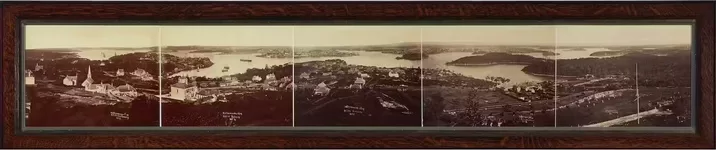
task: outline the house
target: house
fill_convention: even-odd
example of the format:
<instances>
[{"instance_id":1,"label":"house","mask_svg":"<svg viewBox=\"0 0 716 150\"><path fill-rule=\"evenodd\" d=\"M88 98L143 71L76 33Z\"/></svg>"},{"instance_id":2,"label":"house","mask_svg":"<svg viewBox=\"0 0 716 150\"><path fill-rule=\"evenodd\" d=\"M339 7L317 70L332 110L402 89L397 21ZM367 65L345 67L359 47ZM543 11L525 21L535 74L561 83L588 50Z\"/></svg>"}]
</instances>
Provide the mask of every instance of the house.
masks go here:
<instances>
[{"instance_id":1,"label":"house","mask_svg":"<svg viewBox=\"0 0 716 150\"><path fill-rule=\"evenodd\" d=\"M85 87L86 92L87 91L99 93L106 94L111 91L114 91L116 88L113 86L109 84L99 83L101 84L90 84L90 85Z\"/></svg>"},{"instance_id":2,"label":"house","mask_svg":"<svg viewBox=\"0 0 716 150\"><path fill-rule=\"evenodd\" d=\"M228 81L222 81L224 82L220 82L219 85L221 87L231 86L232 84L232 82Z\"/></svg>"},{"instance_id":3,"label":"house","mask_svg":"<svg viewBox=\"0 0 716 150\"><path fill-rule=\"evenodd\" d=\"M595 76L591 74L586 74L584 77L588 79L596 78L595 77Z\"/></svg>"},{"instance_id":4,"label":"house","mask_svg":"<svg viewBox=\"0 0 716 150\"><path fill-rule=\"evenodd\" d=\"M400 85L398 89L398 91L407 91L408 87L407 85Z\"/></svg>"},{"instance_id":5,"label":"house","mask_svg":"<svg viewBox=\"0 0 716 150\"><path fill-rule=\"evenodd\" d=\"M259 82L263 79L261 77L257 76L253 76L252 79L252 81L257 82Z\"/></svg>"},{"instance_id":6,"label":"house","mask_svg":"<svg viewBox=\"0 0 716 150\"><path fill-rule=\"evenodd\" d=\"M125 73L124 69L118 69L116 73L116 76L124 76L125 74Z\"/></svg>"},{"instance_id":7,"label":"house","mask_svg":"<svg viewBox=\"0 0 716 150\"><path fill-rule=\"evenodd\" d=\"M268 84L263 84L262 87L263 90L270 91L277 91L277 88Z\"/></svg>"},{"instance_id":8,"label":"house","mask_svg":"<svg viewBox=\"0 0 716 150\"><path fill-rule=\"evenodd\" d=\"M326 84L322 82L323 83L318 84L316 88L314 90L314 95L318 95L323 96L327 95L330 91L330 87L329 89Z\"/></svg>"},{"instance_id":9,"label":"house","mask_svg":"<svg viewBox=\"0 0 716 150\"><path fill-rule=\"evenodd\" d=\"M287 82L291 82L292 80L290 77L286 76L287 77L283 77L281 80L281 82L285 82L283 83Z\"/></svg>"},{"instance_id":10,"label":"house","mask_svg":"<svg viewBox=\"0 0 716 150\"><path fill-rule=\"evenodd\" d=\"M267 75L266 74L265 80L266 78L265 82L268 82L266 83L276 81L276 76L272 73Z\"/></svg>"},{"instance_id":11,"label":"house","mask_svg":"<svg viewBox=\"0 0 716 150\"><path fill-rule=\"evenodd\" d=\"M348 71L348 73L353 74L360 74L360 71L356 68L350 68Z\"/></svg>"},{"instance_id":12,"label":"house","mask_svg":"<svg viewBox=\"0 0 716 150\"><path fill-rule=\"evenodd\" d=\"M190 101L196 100L199 95L198 96L199 88L194 84L192 84L188 82L188 78L184 77L179 77L179 82L170 86L170 97L175 99L182 100L192 100Z\"/></svg>"},{"instance_id":13,"label":"house","mask_svg":"<svg viewBox=\"0 0 716 150\"><path fill-rule=\"evenodd\" d=\"M399 74L395 72L391 71L391 73L390 71L388 75L389 77L398 78L399 76Z\"/></svg>"},{"instance_id":14,"label":"house","mask_svg":"<svg viewBox=\"0 0 716 150\"><path fill-rule=\"evenodd\" d=\"M92 67L88 66L88 71L87 78L82 84L82 85L85 89L85 91L100 93L105 94L115 89L115 87L109 84L99 83L101 84L94 84L94 80L92 79L91 68Z\"/></svg>"},{"instance_id":15,"label":"house","mask_svg":"<svg viewBox=\"0 0 716 150\"><path fill-rule=\"evenodd\" d=\"M351 86L351 88L362 89L364 85L367 82L362 78L358 77Z\"/></svg>"},{"instance_id":16,"label":"house","mask_svg":"<svg viewBox=\"0 0 716 150\"><path fill-rule=\"evenodd\" d=\"M67 86L77 86L78 84L78 77L77 75L73 76L68 76L70 75L66 76L65 77L63 80L63 84Z\"/></svg>"},{"instance_id":17,"label":"house","mask_svg":"<svg viewBox=\"0 0 716 150\"><path fill-rule=\"evenodd\" d=\"M304 72L300 74L300 78L303 79L309 79L310 77L310 75L306 72Z\"/></svg>"},{"instance_id":18,"label":"house","mask_svg":"<svg viewBox=\"0 0 716 150\"><path fill-rule=\"evenodd\" d=\"M234 78L230 76L225 76L221 78L225 81L233 81Z\"/></svg>"},{"instance_id":19,"label":"house","mask_svg":"<svg viewBox=\"0 0 716 150\"><path fill-rule=\"evenodd\" d=\"M289 82L291 83L286 84L284 88L288 90L293 89L295 86L294 82Z\"/></svg>"},{"instance_id":20,"label":"house","mask_svg":"<svg viewBox=\"0 0 716 150\"><path fill-rule=\"evenodd\" d=\"M31 69L30 71L29 69L25 71L25 84L28 85L34 85L35 83L35 79L33 75Z\"/></svg>"},{"instance_id":21,"label":"house","mask_svg":"<svg viewBox=\"0 0 716 150\"><path fill-rule=\"evenodd\" d=\"M126 96L130 97L134 97L138 96L138 94L135 87L132 86L128 84L124 84L126 85L119 86L112 92L118 95Z\"/></svg>"},{"instance_id":22,"label":"house","mask_svg":"<svg viewBox=\"0 0 716 150\"><path fill-rule=\"evenodd\" d=\"M370 78L370 75L369 75L365 73L359 73L361 78Z\"/></svg>"},{"instance_id":23,"label":"house","mask_svg":"<svg viewBox=\"0 0 716 150\"><path fill-rule=\"evenodd\" d=\"M145 75L141 76L141 79L144 81L149 81L154 80L153 76L150 74L143 74Z\"/></svg>"},{"instance_id":24,"label":"house","mask_svg":"<svg viewBox=\"0 0 716 150\"><path fill-rule=\"evenodd\" d=\"M35 67L35 71L43 70L44 68L45 67L41 65L40 66L38 62Z\"/></svg>"},{"instance_id":25,"label":"house","mask_svg":"<svg viewBox=\"0 0 716 150\"><path fill-rule=\"evenodd\" d=\"M149 73L142 69L137 68L139 69L137 69L133 72L130 74L137 76L141 76L139 77L144 76Z\"/></svg>"}]
</instances>

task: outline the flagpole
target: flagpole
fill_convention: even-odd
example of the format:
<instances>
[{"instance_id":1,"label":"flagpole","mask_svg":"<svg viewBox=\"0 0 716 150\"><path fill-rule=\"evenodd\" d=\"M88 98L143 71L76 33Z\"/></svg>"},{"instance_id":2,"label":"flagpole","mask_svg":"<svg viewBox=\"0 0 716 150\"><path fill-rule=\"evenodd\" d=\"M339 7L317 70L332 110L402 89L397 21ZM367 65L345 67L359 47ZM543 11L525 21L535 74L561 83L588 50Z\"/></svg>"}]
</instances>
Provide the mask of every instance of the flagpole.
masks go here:
<instances>
[{"instance_id":1,"label":"flagpole","mask_svg":"<svg viewBox=\"0 0 716 150\"><path fill-rule=\"evenodd\" d=\"M640 119L639 115L640 111L640 100L639 89L638 70L638 63L636 63L635 66L636 77L634 78L636 78L635 83L636 81L636 88L637 110L637 124L640 124Z\"/></svg>"}]
</instances>

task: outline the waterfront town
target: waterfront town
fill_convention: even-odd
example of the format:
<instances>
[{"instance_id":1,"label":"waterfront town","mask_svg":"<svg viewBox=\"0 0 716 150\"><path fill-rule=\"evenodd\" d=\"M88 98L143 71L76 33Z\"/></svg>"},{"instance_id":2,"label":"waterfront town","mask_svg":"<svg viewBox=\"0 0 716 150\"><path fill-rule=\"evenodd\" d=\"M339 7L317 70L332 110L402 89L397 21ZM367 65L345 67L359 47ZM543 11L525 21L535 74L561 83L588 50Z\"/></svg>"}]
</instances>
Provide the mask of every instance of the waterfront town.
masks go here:
<instances>
[{"instance_id":1,"label":"waterfront town","mask_svg":"<svg viewBox=\"0 0 716 150\"><path fill-rule=\"evenodd\" d=\"M158 71L156 66L152 67L152 62L157 58L155 53L136 53L124 55L113 55L106 60L98 61L80 58L76 54L47 50L28 50L25 63L25 89L27 93L26 110L27 126L157 126L159 121L158 111L159 107L158 98L156 97L158 84L156 79ZM107 53L103 53L104 57L109 57ZM146 115L153 112L158 115Z\"/></svg>"},{"instance_id":2,"label":"waterfront town","mask_svg":"<svg viewBox=\"0 0 716 150\"><path fill-rule=\"evenodd\" d=\"M296 80L295 102L296 112L296 126L419 126L421 122L420 106L421 101L420 84L420 68L390 68L370 66L349 65L345 61L338 59L297 63L295 73L299 76Z\"/></svg>"},{"instance_id":3,"label":"waterfront town","mask_svg":"<svg viewBox=\"0 0 716 150\"><path fill-rule=\"evenodd\" d=\"M270 67L251 69L245 73L225 76L217 78L177 76L165 79L165 85L162 96L163 115L162 119L165 126L288 126L292 125L292 96L294 84L291 74L292 65L288 64Z\"/></svg>"}]
</instances>

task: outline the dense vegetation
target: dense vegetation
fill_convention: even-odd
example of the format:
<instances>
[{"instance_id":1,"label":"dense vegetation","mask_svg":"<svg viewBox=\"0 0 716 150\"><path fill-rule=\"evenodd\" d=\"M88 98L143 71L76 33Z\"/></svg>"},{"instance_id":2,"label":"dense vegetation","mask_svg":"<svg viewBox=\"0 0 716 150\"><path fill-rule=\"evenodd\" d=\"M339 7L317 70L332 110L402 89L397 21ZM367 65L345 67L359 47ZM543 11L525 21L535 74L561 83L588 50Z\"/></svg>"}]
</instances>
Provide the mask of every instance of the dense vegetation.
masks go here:
<instances>
[{"instance_id":1,"label":"dense vegetation","mask_svg":"<svg viewBox=\"0 0 716 150\"><path fill-rule=\"evenodd\" d=\"M504 63L516 63L529 64L543 62L547 62L547 60L533 57L525 55L514 55L507 53L489 53L479 56L471 56L463 57L451 62L446 63L449 65L460 65L481 64Z\"/></svg>"},{"instance_id":2,"label":"dense vegetation","mask_svg":"<svg viewBox=\"0 0 716 150\"><path fill-rule=\"evenodd\" d=\"M421 53L406 53L401 56L396 58L397 59L415 60L421 60L428 57L430 55L422 55L421 57Z\"/></svg>"},{"instance_id":3,"label":"dense vegetation","mask_svg":"<svg viewBox=\"0 0 716 150\"><path fill-rule=\"evenodd\" d=\"M610 58L588 58L565 60L559 60L557 64L558 75L573 76L582 76L588 74L599 76L614 75L624 75L628 77L634 77L637 63L639 66L639 81L641 85L648 86L690 86L691 76L691 55L687 50L680 53L666 56L657 56L641 53L631 53L623 56ZM541 62L539 63L534 63L524 68L523 71L532 73L545 74L554 74L554 64L549 62Z\"/></svg>"},{"instance_id":4,"label":"dense vegetation","mask_svg":"<svg viewBox=\"0 0 716 150\"><path fill-rule=\"evenodd\" d=\"M201 57L202 58L186 57L179 57L172 55L168 54L164 54L162 55L163 59L163 74L166 75L170 75L178 72L183 71L201 68L204 68L212 66L213 64L209 58ZM158 66L158 63L157 65L154 66Z\"/></svg>"}]
</instances>

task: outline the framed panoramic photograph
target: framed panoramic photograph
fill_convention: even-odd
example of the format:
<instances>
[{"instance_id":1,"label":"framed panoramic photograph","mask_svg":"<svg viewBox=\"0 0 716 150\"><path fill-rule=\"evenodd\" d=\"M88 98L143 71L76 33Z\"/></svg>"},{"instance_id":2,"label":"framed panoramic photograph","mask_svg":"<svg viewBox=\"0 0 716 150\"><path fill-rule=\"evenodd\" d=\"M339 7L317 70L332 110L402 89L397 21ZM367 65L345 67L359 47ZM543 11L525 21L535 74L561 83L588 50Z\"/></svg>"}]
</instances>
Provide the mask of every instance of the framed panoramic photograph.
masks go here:
<instances>
[{"instance_id":1,"label":"framed panoramic photograph","mask_svg":"<svg viewBox=\"0 0 716 150\"><path fill-rule=\"evenodd\" d=\"M451 2L288 2L118 3L34 3L12 2L2 4L3 63L3 117L2 148L714 148L714 8L715 2L591 3L560 3L548 5L535 3Z\"/></svg>"}]
</instances>

